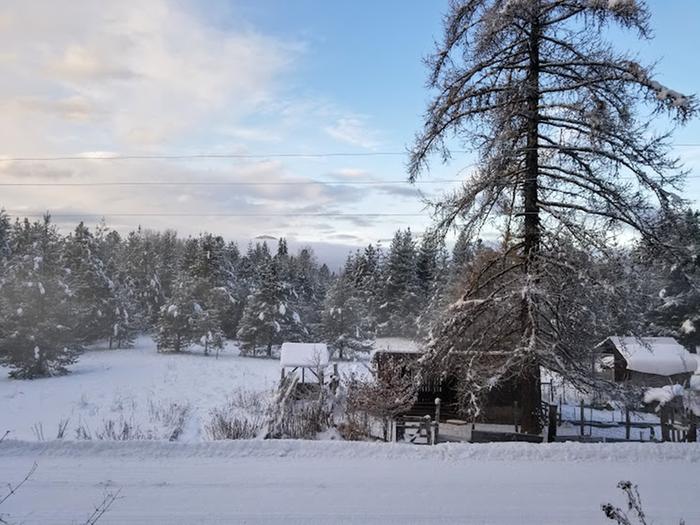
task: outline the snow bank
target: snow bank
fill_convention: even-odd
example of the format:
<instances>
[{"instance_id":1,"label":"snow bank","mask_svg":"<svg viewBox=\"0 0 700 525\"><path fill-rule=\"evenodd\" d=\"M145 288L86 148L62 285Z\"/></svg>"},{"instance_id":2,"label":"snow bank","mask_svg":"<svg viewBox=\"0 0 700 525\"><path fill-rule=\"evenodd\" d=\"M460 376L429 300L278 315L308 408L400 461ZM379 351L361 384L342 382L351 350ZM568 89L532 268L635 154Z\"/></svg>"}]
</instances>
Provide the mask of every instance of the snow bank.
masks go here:
<instances>
[{"instance_id":1,"label":"snow bank","mask_svg":"<svg viewBox=\"0 0 700 525\"><path fill-rule=\"evenodd\" d=\"M451 443L429 446L359 442L288 440L247 440L189 443L145 441L61 441L35 442L6 440L0 444L0 458L24 457L75 457L167 459L188 458L260 458L281 457L299 459L355 459L437 461L449 462L470 461L594 462L609 461L624 463L640 463L678 461L693 463L700 462L700 444L676 443L555 443L549 444L503 443L479 444Z\"/></svg>"},{"instance_id":2,"label":"snow bank","mask_svg":"<svg viewBox=\"0 0 700 525\"><path fill-rule=\"evenodd\" d=\"M324 368L329 365L330 358L326 343L292 343L286 342L282 344L280 356L280 363L282 367L303 367Z\"/></svg>"}]
</instances>

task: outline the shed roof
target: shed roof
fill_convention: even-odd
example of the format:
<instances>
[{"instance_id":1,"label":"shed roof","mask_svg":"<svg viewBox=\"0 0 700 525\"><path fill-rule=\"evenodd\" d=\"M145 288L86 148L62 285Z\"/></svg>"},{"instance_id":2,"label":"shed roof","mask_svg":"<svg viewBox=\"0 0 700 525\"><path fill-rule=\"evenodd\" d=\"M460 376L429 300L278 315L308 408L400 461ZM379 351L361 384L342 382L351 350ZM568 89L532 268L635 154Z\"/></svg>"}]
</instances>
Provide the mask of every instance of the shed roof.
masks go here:
<instances>
[{"instance_id":1,"label":"shed roof","mask_svg":"<svg viewBox=\"0 0 700 525\"><path fill-rule=\"evenodd\" d=\"M696 356L690 353L672 337L625 337L613 336L600 343L598 347L604 346L608 343L613 345L627 362L627 368L636 372L666 376L685 373L693 373L696 369L698 364Z\"/></svg>"},{"instance_id":2,"label":"shed roof","mask_svg":"<svg viewBox=\"0 0 700 525\"><path fill-rule=\"evenodd\" d=\"M286 342L282 344L280 356L280 365L285 368L289 367L294 368L298 367L321 368L328 366L330 358L326 343L294 343Z\"/></svg>"}]
</instances>

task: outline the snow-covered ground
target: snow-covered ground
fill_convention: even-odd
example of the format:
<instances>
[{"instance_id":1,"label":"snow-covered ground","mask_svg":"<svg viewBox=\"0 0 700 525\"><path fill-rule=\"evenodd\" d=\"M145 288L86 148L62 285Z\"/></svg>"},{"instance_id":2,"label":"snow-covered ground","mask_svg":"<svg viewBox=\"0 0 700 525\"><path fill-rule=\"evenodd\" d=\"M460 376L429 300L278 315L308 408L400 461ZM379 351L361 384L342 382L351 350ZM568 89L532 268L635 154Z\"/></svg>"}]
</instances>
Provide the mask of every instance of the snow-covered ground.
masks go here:
<instances>
[{"instance_id":1,"label":"snow-covered ground","mask_svg":"<svg viewBox=\"0 0 700 525\"><path fill-rule=\"evenodd\" d=\"M168 440L174 424L170 419L173 413L183 413L185 420L183 432L178 441L196 441L207 439L205 429L211 409L224 406L232 396L266 395L274 389L280 376L279 359L240 357L234 344L230 344L217 359L200 353L157 354L153 340L142 336L133 348L124 350L92 350L83 354L67 376L30 380L12 380L7 377L7 371L0 366L0 436L10 429L9 437L22 440L55 439L61 422L69 421L64 438L75 439L76 429L81 428L94 435L104 429L105 424L112 421L118 426L125 421L141 433ZM341 372L353 368L363 369L361 363L340 363Z\"/></svg>"},{"instance_id":2,"label":"snow-covered ground","mask_svg":"<svg viewBox=\"0 0 700 525\"><path fill-rule=\"evenodd\" d=\"M628 478L639 485L649 523L676 525L683 516L688 524L700 523L700 506L696 505L700 486L700 446L693 444L497 444L479 445L455 444L426 447L400 445L322 441L241 441L194 443L85 441L33 443L6 441L0 445L0 485L21 479L35 460L39 466L30 480L0 510L14 521L28 524L81 523L106 493L121 489L120 496L100 524L179 523L358 523L583 524L608 523L600 511L600 504L609 501L623 507L624 501L615 484Z\"/></svg>"}]
</instances>

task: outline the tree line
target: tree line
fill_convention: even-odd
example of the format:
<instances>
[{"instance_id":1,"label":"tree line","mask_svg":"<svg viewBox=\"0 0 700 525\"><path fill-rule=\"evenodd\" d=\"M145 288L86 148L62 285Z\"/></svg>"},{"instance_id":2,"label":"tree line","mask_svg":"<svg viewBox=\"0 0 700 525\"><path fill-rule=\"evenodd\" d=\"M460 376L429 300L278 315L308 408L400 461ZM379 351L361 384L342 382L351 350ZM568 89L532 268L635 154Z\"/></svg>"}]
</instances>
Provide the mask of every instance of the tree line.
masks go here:
<instances>
[{"instance_id":1,"label":"tree line","mask_svg":"<svg viewBox=\"0 0 700 525\"><path fill-rule=\"evenodd\" d=\"M452 257L448 257L444 243L427 236L419 242L409 230L397 232L387 252L372 245L349 255L343 269L335 273L318 261L310 247L291 254L284 238L272 250L266 242L250 243L243 254L237 245L209 232L182 240L173 230L160 232L139 228L123 236L103 223L91 229L81 222L71 233L63 235L48 215L39 220L11 220L0 211L0 362L10 368L11 377L26 378L63 374L87 346L104 341L109 348L129 348L138 334L152 334L160 352L181 352L198 345L206 355L221 350L227 338L238 340L242 355L273 355L273 350L284 341L326 341L341 359L370 350L376 335L415 336L427 327L425 308L449 283L448 275L456 275L471 248L459 241Z\"/></svg>"}]
</instances>

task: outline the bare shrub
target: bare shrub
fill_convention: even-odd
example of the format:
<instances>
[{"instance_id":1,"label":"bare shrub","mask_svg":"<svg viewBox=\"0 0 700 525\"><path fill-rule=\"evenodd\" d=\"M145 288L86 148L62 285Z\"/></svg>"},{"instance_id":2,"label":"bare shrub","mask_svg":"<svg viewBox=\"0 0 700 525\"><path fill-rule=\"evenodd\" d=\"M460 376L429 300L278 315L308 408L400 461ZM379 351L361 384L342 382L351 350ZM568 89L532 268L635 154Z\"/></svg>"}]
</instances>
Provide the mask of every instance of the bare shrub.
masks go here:
<instances>
[{"instance_id":1,"label":"bare shrub","mask_svg":"<svg viewBox=\"0 0 700 525\"><path fill-rule=\"evenodd\" d=\"M170 441L175 441L182 435L187 418L190 412L190 408L189 404L182 404L175 402L171 402L166 405L160 404L156 405L153 401L149 401L149 418L151 422L159 424L164 429L159 434Z\"/></svg>"},{"instance_id":2,"label":"bare shrub","mask_svg":"<svg viewBox=\"0 0 700 525\"><path fill-rule=\"evenodd\" d=\"M638 486L633 484L629 481L620 481L616 486L623 491L627 500L627 513L620 508L610 503L601 505L601 509L607 518L614 521L619 525L632 525L636 523L639 525L648 525L647 519L642 507L641 497L638 490ZM684 520L680 520L680 525L684 525ZM628 512L633 515L630 516Z\"/></svg>"},{"instance_id":3,"label":"bare shrub","mask_svg":"<svg viewBox=\"0 0 700 525\"><path fill-rule=\"evenodd\" d=\"M64 438L70 419L66 418L67 419L61 419L58 424L56 439L60 440Z\"/></svg>"},{"instance_id":4,"label":"bare shrub","mask_svg":"<svg viewBox=\"0 0 700 525\"><path fill-rule=\"evenodd\" d=\"M112 419L103 420L103 424L101 429L95 432L96 439L101 440L123 441L136 440L153 439L152 435L146 434L131 420L121 417L116 421Z\"/></svg>"},{"instance_id":5,"label":"bare shrub","mask_svg":"<svg viewBox=\"0 0 700 525\"><path fill-rule=\"evenodd\" d=\"M270 409L270 402L267 392L258 392L242 389L237 389L228 396L226 404L214 409L210 412L211 419L205 427L206 432L210 439L216 440L237 439L252 439L260 435L264 426L267 415Z\"/></svg>"},{"instance_id":6,"label":"bare shrub","mask_svg":"<svg viewBox=\"0 0 700 525\"><path fill-rule=\"evenodd\" d=\"M384 439L388 440L388 431L390 423L396 416L410 409L415 401L416 397L416 392L411 373L406 372L401 364L387 359L382 365L381 369L374 373L374 377L368 377L351 374L344 379L347 396L345 408L345 416L347 424L359 432L364 432L370 437L370 424L367 416L377 417L382 423Z\"/></svg>"},{"instance_id":7,"label":"bare shrub","mask_svg":"<svg viewBox=\"0 0 700 525\"><path fill-rule=\"evenodd\" d=\"M326 430L332 426L332 412L324 399L309 401L299 401L288 403L280 422L275 431L270 437L277 439L314 439L318 433Z\"/></svg>"},{"instance_id":8,"label":"bare shrub","mask_svg":"<svg viewBox=\"0 0 700 525\"><path fill-rule=\"evenodd\" d=\"M260 417L252 420L237 416L224 409L213 409L210 422L204 427L210 439L215 440L227 440L250 439L256 438L263 426L263 421Z\"/></svg>"}]
</instances>

